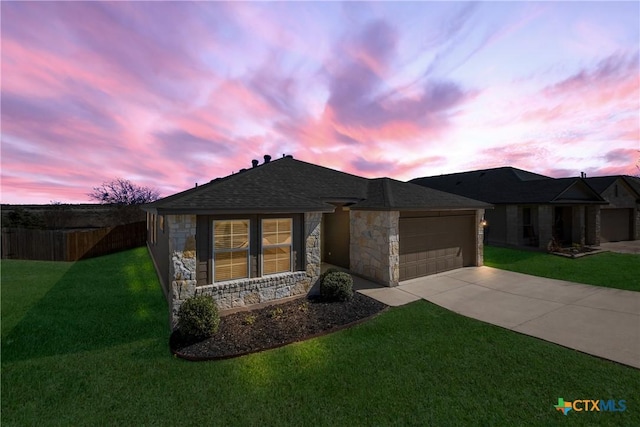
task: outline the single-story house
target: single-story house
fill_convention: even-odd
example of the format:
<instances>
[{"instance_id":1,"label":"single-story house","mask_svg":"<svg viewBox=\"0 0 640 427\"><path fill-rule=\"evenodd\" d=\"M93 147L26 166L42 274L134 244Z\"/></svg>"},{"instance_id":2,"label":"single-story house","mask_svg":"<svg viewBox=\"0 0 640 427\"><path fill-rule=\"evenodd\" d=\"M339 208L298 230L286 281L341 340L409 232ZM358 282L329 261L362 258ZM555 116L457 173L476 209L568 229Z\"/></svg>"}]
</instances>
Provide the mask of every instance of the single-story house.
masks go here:
<instances>
[{"instance_id":1,"label":"single-story house","mask_svg":"<svg viewBox=\"0 0 640 427\"><path fill-rule=\"evenodd\" d=\"M585 181L602 197L610 204L601 207L600 214L600 241L605 242L631 240L640 240L640 179L635 177L618 175L619 176L609 176L586 178Z\"/></svg>"},{"instance_id":2,"label":"single-story house","mask_svg":"<svg viewBox=\"0 0 640 427\"><path fill-rule=\"evenodd\" d=\"M511 167L496 168L429 177L417 178L410 182L431 188L460 195L493 204L495 208L486 212L487 225L485 239L488 244L503 244L515 246L532 246L546 249L553 237L561 244L570 244L574 243L594 245L600 244L600 208L609 203L582 178L564 178L556 179Z\"/></svg>"},{"instance_id":3,"label":"single-story house","mask_svg":"<svg viewBox=\"0 0 640 427\"><path fill-rule=\"evenodd\" d=\"M465 266L477 266L483 264L483 216L487 203L387 178L368 179L297 160L288 156L272 161L267 155L261 166L254 160L251 168L145 205L148 219L148 247L170 306L174 327L178 308L184 299L197 294L212 294L220 309L240 307L307 293L317 280L323 262L345 267L354 273L388 286L397 286L400 281Z\"/></svg>"}]
</instances>

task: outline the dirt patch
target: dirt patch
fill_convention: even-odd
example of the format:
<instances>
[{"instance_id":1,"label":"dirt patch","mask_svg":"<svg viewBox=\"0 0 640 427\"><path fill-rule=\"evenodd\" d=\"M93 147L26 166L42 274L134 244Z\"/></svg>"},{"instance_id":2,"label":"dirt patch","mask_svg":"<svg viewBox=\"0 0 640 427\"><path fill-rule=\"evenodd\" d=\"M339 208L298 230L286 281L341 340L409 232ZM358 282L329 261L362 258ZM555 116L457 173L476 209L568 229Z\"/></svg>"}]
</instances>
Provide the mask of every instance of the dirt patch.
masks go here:
<instances>
[{"instance_id":1,"label":"dirt patch","mask_svg":"<svg viewBox=\"0 0 640 427\"><path fill-rule=\"evenodd\" d=\"M273 305L256 310L241 312L222 317L218 332L212 337L203 341L196 342L188 340L177 331L172 334L170 340L171 351L178 356L190 360L209 360L235 357L277 347L329 333L360 322L373 316L387 308L385 304L356 292L350 301L342 302L327 302L317 297L310 297Z\"/></svg>"}]
</instances>

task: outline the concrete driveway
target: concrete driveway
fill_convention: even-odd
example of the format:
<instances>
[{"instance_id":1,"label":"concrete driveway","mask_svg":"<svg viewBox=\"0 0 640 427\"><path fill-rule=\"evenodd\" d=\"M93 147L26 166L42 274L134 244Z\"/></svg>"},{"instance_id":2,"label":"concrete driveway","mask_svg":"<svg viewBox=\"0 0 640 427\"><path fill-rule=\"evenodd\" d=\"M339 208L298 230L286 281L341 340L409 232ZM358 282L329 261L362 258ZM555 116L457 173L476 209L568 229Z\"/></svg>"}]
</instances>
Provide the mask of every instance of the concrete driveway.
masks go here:
<instances>
[{"instance_id":1,"label":"concrete driveway","mask_svg":"<svg viewBox=\"0 0 640 427\"><path fill-rule=\"evenodd\" d=\"M600 245L600 249L608 250L609 251L618 253L635 254L640 254L640 240L634 240L632 241L608 242L602 242Z\"/></svg>"},{"instance_id":2,"label":"concrete driveway","mask_svg":"<svg viewBox=\"0 0 640 427\"><path fill-rule=\"evenodd\" d=\"M393 306L402 305L421 298L460 314L584 352L635 367L640 369L640 292L636 292L599 287L558 280L543 278L486 267L471 267L402 282L397 288L366 287L364 283L357 287L360 292Z\"/></svg>"}]
</instances>

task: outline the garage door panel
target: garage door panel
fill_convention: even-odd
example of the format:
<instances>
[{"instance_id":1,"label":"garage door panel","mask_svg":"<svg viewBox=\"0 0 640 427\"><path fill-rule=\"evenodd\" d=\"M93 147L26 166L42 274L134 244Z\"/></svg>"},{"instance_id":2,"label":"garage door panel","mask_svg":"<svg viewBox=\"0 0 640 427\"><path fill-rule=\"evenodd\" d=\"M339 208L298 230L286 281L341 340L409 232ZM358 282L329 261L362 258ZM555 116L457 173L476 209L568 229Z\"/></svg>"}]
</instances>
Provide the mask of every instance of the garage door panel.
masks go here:
<instances>
[{"instance_id":1,"label":"garage door panel","mask_svg":"<svg viewBox=\"0 0 640 427\"><path fill-rule=\"evenodd\" d=\"M632 226L631 228L632 209L601 209L601 241L605 242L610 241L632 240L631 232Z\"/></svg>"},{"instance_id":2,"label":"garage door panel","mask_svg":"<svg viewBox=\"0 0 640 427\"><path fill-rule=\"evenodd\" d=\"M458 268L467 265L472 265L475 252L475 240L474 223L475 215L461 216L410 218L401 218L399 226L400 236L400 280L404 280Z\"/></svg>"}]
</instances>

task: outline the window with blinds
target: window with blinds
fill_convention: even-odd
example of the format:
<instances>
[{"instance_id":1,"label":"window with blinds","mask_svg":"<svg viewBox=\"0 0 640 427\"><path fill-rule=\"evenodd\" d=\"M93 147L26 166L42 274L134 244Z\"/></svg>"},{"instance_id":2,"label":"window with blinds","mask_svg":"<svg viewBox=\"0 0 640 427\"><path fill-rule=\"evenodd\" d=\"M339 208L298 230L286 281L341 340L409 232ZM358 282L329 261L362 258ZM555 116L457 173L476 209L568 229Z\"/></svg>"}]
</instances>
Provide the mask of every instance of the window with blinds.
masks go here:
<instances>
[{"instance_id":1,"label":"window with blinds","mask_svg":"<svg viewBox=\"0 0 640 427\"><path fill-rule=\"evenodd\" d=\"M262 274L264 275L282 272L291 271L292 267L291 247L292 243L292 219L262 219Z\"/></svg>"},{"instance_id":2,"label":"window with blinds","mask_svg":"<svg viewBox=\"0 0 640 427\"><path fill-rule=\"evenodd\" d=\"M213 222L214 234L214 257L213 262L215 282L248 277L249 267L249 220L240 220L220 221L216 220Z\"/></svg>"}]
</instances>

